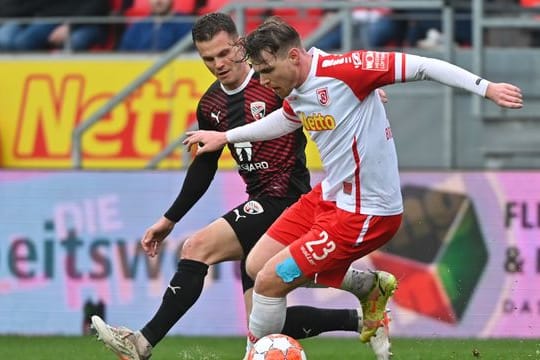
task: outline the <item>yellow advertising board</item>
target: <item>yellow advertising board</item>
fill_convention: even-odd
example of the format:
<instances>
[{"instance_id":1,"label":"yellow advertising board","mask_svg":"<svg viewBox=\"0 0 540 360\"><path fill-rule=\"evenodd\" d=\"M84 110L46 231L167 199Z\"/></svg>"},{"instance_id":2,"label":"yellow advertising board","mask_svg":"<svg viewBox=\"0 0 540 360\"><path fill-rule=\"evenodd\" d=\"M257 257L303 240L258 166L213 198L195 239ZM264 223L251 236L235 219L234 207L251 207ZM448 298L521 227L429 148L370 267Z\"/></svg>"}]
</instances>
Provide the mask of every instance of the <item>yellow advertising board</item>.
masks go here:
<instances>
[{"instance_id":1,"label":"yellow advertising board","mask_svg":"<svg viewBox=\"0 0 540 360\"><path fill-rule=\"evenodd\" d=\"M152 59L106 58L22 58L4 59L0 61L0 92L0 168L65 169L73 167L71 156L73 130L143 72L152 65ZM85 132L82 138L82 167L86 169L143 169L152 158L196 123L196 110L198 99L215 79L199 59L181 59L166 67ZM163 169L175 169L186 165L182 163L183 147L179 147L158 165ZM312 168L320 168L320 161L314 145L309 143L308 162ZM220 168L234 168L235 164L229 154L225 152L220 163Z\"/></svg>"}]
</instances>

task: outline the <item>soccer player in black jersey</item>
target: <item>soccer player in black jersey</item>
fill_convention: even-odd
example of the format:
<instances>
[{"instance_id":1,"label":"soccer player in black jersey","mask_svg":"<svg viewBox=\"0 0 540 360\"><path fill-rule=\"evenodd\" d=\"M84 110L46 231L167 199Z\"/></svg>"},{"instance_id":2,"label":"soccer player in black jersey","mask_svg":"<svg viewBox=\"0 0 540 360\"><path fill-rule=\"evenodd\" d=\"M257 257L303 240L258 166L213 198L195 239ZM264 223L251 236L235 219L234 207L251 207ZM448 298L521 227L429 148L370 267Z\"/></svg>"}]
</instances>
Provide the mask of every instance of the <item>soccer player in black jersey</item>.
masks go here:
<instances>
[{"instance_id":1,"label":"soccer player in black jersey","mask_svg":"<svg viewBox=\"0 0 540 360\"><path fill-rule=\"evenodd\" d=\"M253 280L247 276L244 261L249 251L279 215L302 195L310 190L310 179L305 156L306 137L301 129L295 132L270 141L229 145L229 150L238 164L239 172L246 185L247 200L193 235L184 243L176 272L164 294L161 306L151 320L139 331L112 327L96 316L91 319L100 339L121 358L141 360L149 358L152 350L197 300L201 293L209 265L229 260L240 260L246 312L250 312ZM193 26L193 40L202 60L217 79L209 88L200 100L197 111L199 129L224 131L258 120L281 106L282 101L272 90L264 87L247 63L240 61L242 56L234 45L238 35L234 22L227 14L213 13L201 17ZM222 150L195 157L189 167L179 195L165 214L147 230L141 242L148 256L155 256L166 236L207 190L216 172ZM321 309L305 306L295 306L288 309L287 319L282 332L295 338L303 338L334 330L359 331L362 322L356 309ZM359 297L368 294L374 284L372 275L350 268L342 287ZM390 353L388 338L382 331L377 341L385 342L382 352L373 347L379 360L387 359Z\"/></svg>"}]
</instances>

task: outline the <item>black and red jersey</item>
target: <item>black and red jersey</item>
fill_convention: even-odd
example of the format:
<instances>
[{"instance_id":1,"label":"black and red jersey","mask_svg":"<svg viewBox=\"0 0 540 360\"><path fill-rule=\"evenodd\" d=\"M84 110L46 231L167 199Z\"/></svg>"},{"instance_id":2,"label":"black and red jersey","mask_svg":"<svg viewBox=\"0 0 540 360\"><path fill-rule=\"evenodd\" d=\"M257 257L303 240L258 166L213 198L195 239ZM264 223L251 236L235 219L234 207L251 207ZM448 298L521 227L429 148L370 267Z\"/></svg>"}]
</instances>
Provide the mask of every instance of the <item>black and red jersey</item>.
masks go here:
<instances>
[{"instance_id":1,"label":"black and red jersey","mask_svg":"<svg viewBox=\"0 0 540 360\"><path fill-rule=\"evenodd\" d=\"M294 132L273 140L258 142L251 142L228 144L229 149L238 166L238 170L246 185L246 191L250 197L271 196L281 197L292 196L297 196L309 190L309 174L306 164L305 149L307 140L301 128ZM252 70L241 88L229 92L217 81L212 84L200 100L197 112L197 117L200 129L209 130L225 131L260 119L282 106L282 100L271 90L261 85L258 77Z\"/></svg>"}]
</instances>

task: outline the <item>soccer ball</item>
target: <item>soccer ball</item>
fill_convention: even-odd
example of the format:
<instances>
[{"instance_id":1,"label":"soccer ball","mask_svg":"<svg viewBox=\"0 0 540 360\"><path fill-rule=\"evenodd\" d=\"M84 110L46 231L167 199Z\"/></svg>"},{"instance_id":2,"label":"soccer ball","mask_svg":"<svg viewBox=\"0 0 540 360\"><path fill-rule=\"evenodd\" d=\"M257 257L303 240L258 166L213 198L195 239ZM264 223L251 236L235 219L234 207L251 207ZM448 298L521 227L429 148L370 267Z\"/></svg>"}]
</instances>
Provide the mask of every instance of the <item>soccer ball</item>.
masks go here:
<instances>
[{"instance_id":1,"label":"soccer ball","mask_svg":"<svg viewBox=\"0 0 540 360\"><path fill-rule=\"evenodd\" d=\"M307 360L306 354L298 341L284 334L272 334L260 338L253 346L248 355L247 360Z\"/></svg>"}]
</instances>

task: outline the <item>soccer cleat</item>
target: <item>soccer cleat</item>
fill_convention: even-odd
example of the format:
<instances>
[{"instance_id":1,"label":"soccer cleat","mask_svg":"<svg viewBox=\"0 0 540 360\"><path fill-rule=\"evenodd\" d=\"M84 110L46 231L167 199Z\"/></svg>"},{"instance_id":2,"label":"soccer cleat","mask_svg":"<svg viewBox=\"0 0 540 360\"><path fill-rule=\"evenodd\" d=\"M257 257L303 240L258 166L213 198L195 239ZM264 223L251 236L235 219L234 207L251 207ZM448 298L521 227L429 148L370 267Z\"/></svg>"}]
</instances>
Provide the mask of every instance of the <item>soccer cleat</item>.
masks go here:
<instances>
[{"instance_id":1,"label":"soccer cleat","mask_svg":"<svg viewBox=\"0 0 540 360\"><path fill-rule=\"evenodd\" d=\"M118 356L122 360L146 360L150 358L152 347L140 332L134 332L127 328L123 327L114 327L107 324L98 316L95 315L91 317L92 324L92 328L96 331L98 340L102 341L105 345L108 348Z\"/></svg>"},{"instance_id":2,"label":"soccer cleat","mask_svg":"<svg viewBox=\"0 0 540 360\"><path fill-rule=\"evenodd\" d=\"M371 337L374 335L379 327L384 326L383 322L384 322L386 312L386 308L388 301L395 291L397 287L397 281L394 275L383 271L373 272L375 279L374 284L370 292L364 298L360 299L362 310L362 328L360 334L360 340L365 343L369 342Z\"/></svg>"},{"instance_id":3,"label":"soccer cleat","mask_svg":"<svg viewBox=\"0 0 540 360\"><path fill-rule=\"evenodd\" d=\"M386 310L381 326L376 330L375 335L372 336L369 343L378 360L389 360L392 358L391 345L389 338L389 324L391 320L389 313L389 310Z\"/></svg>"}]
</instances>

